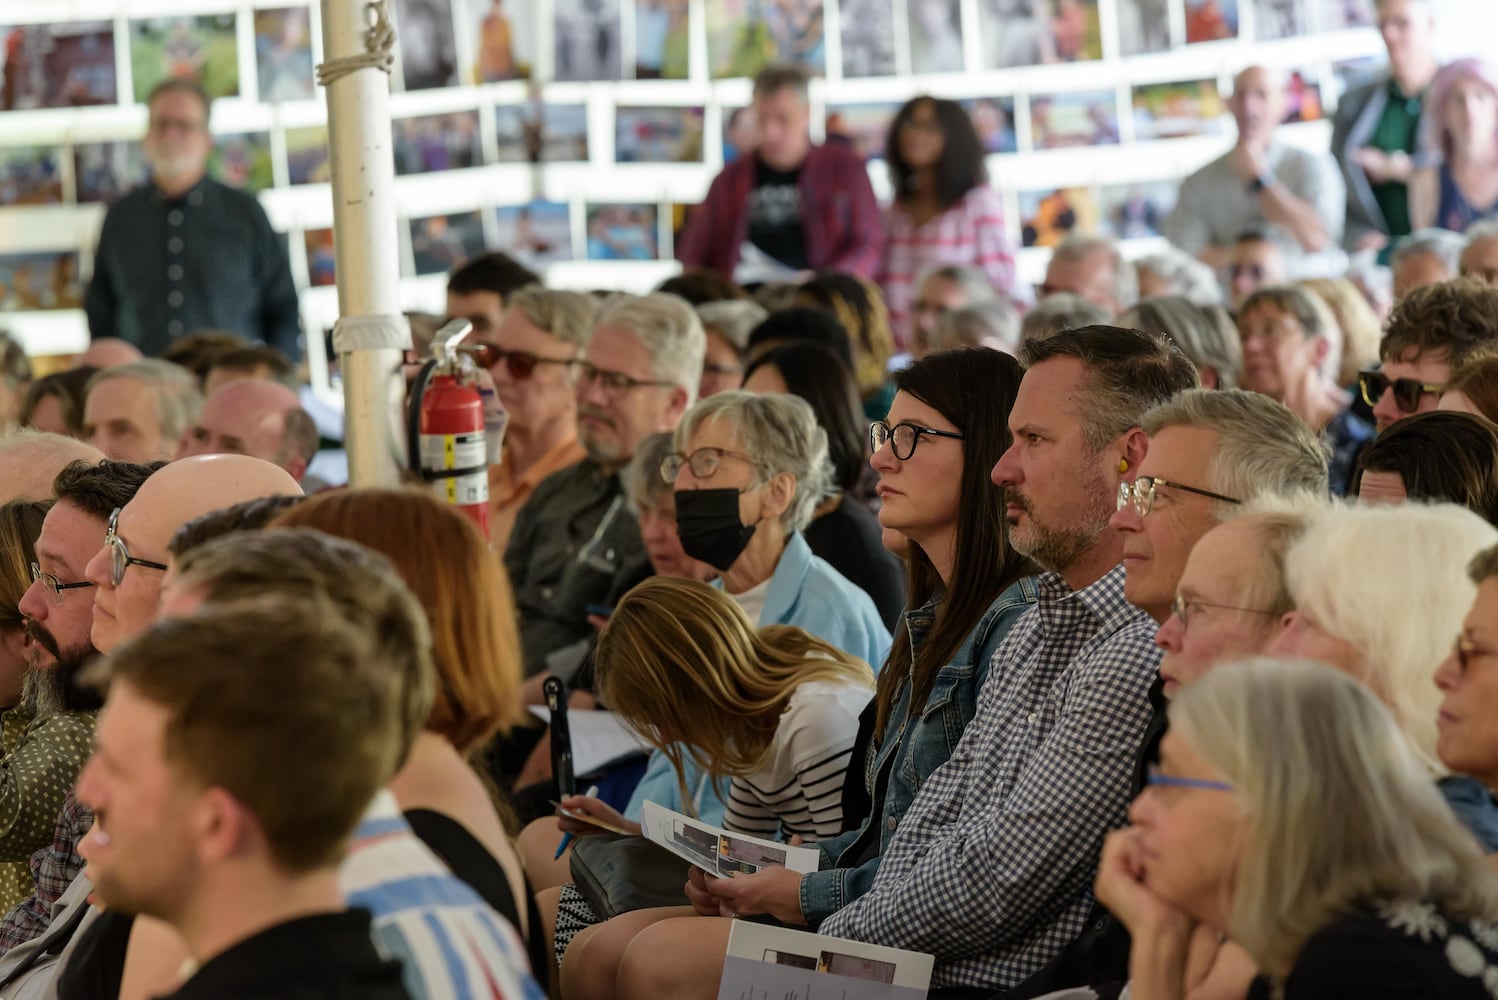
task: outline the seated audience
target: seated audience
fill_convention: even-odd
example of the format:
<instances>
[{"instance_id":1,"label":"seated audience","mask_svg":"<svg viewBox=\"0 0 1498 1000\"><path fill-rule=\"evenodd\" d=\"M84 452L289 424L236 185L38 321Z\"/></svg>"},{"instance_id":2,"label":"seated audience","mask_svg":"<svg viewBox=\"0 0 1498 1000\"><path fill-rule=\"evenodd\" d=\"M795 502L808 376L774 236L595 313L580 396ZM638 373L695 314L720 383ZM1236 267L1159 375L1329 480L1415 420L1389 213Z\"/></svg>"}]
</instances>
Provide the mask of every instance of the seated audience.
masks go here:
<instances>
[{"instance_id":1,"label":"seated audience","mask_svg":"<svg viewBox=\"0 0 1498 1000\"><path fill-rule=\"evenodd\" d=\"M1070 234L1055 247L1047 267L1044 281L1035 291L1039 303L1060 292L1069 292L1107 311L1109 320L1133 304L1138 296L1137 276L1132 266L1125 261L1116 244L1104 238Z\"/></svg>"},{"instance_id":2,"label":"seated audience","mask_svg":"<svg viewBox=\"0 0 1498 1000\"><path fill-rule=\"evenodd\" d=\"M786 344L759 358L748 371L744 388L757 393L789 393L808 402L819 425L826 433L833 478L831 494L817 505L803 535L812 552L870 596L886 626L894 629L905 606L904 569L900 561L883 547L879 522L863 501L862 483L868 470L869 441L858 395L850 373L837 358L815 344Z\"/></svg>"},{"instance_id":3,"label":"seated audience","mask_svg":"<svg viewBox=\"0 0 1498 1000\"><path fill-rule=\"evenodd\" d=\"M1141 258L1134 262L1139 284L1140 299L1169 296L1181 297L1199 305L1219 304L1223 301L1222 289L1212 268L1176 247L1168 247L1158 252Z\"/></svg>"},{"instance_id":4,"label":"seated audience","mask_svg":"<svg viewBox=\"0 0 1498 1000\"><path fill-rule=\"evenodd\" d=\"M148 359L130 364L98 371L88 382L83 415L83 435L111 460L143 463L173 459L180 439L195 420L203 402L197 379L185 369L164 360Z\"/></svg>"},{"instance_id":5,"label":"seated audience","mask_svg":"<svg viewBox=\"0 0 1498 1000\"><path fill-rule=\"evenodd\" d=\"M912 357L917 360L937 350L933 345L937 325L946 314L957 309L997 301L1002 298L982 269L972 265L948 265L930 268L918 275L914 285L915 295L910 307L907 323L907 347Z\"/></svg>"},{"instance_id":6,"label":"seated audience","mask_svg":"<svg viewBox=\"0 0 1498 1000\"><path fill-rule=\"evenodd\" d=\"M685 302L671 295L619 296L600 308L574 384L577 400L577 433L587 457L543 479L520 509L505 550L505 565L514 589L527 677L536 677L546 670L548 656L592 634L585 607L606 595L615 576L634 567L643 557L638 528L627 510L618 475L644 436L673 428L694 401L702 366L704 335L696 315ZM538 680L527 696L539 704Z\"/></svg>"},{"instance_id":7,"label":"seated audience","mask_svg":"<svg viewBox=\"0 0 1498 1000\"><path fill-rule=\"evenodd\" d=\"M95 755L80 777L77 797L96 814L95 825L82 844L97 902L114 910L157 918L181 936L194 967L174 998L313 995L405 998L400 962L382 960L373 943L368 910L348 910L338 882L338 863L368 803L395 768L404 705L380 649L381 637L327 614L328 606L265 597L252 606L206 610L156 625L110 654L109 691ZM255 710L269 687L278 693L276 712Z\"/></svg>"},{"instance_id":8,"label":"seated audience","mask_svg":"<svg viewBox=\"0 0 1498 1000\"><path fill-rule=\"evenodd\" d=\"M71 368L104 368L115 367L140 361L145 357L135 345L124 339L113 337L93 338L86 349L74 358Z\"/></svg>"},{"instance_id":9,"label":"seated audience","mask_svg":"<svg viewBox=\"0 0 1498 1000\"><path fill-rule=\"evenodd\" d=\"M1005 523L988 473L1010 443L1006 420L1021 376L1018 364L1004 355L930 357L894 374L898 390L889 418L898 427L928 427L961 433L960 445L948 449L937 437L875 430L882 441L874 456L885 498L879 517L908 546L912 569L912 606L878 682L873 732L881 734L864 771L871 802L870 814L854 828L818 844L825 867L807 877L769 870L752 876L707 882L692 892L698 915L641 928L619 920L610 941L599 934L588 946L589 961L617 967L618 996L716 997L731 920L719 918L720 903L741 916L767 915L784 923L814 926L869 887L891 834L921 786L948 758L973 715L994 654L1016 620L1036 599L1032 565L1007 545ZM679 956L668 964L651 957L663 954Z\"/></svg>"},{"instance_id":10,"label":"seated audience","mask_svg":"<svg viewBox=\"0 0 1498 1000\"><path fill-rule=\"evenodd\" d=\"M966 111L955 101L922 95L907 101L896 113L888 129L885 157L895 197L886 214L884 255L879 278L899 345L913 350L920 323L918 297L920 279L936 267L973 267L994 291L1008 293L1015 283L1014 251L1006 235L1002 195L989 185L983 146Z\"/></svg>"},{"instance_id":11,"label":"seated audience","mask_svg":"<svg viewBox=\"0 0 1498 1000\"><path fill-rule=\"evenodd\" d=\"M765 319L750 331L745 359L751 365L766 353L784 344L794 342L810 342L827 349L836 355L852 373L853 369L853 350L847 329L835 315L818 308L808 308L794 303L781 309L771 311Z\"/></svg>"},{"instance_id":12,"label":"seated audience","mask_svg":"<svg viewBox=\"0 0 1498 1000\"><path fill-rule=\"evenodd\" d=\"M578 439L578 369L591 336L596 309L593 299L578 292L545 290L536 284L509 292L506 307L493 326L480 336L477 326L466 342L479 349L494 383L495 391L508 416L500 462L489 468L489 537L499 551L505 550L519 512L542 480L585 459L586 451Z\"/></svg>"},{"instance_id":13,"label":"seated audience","mask_svg":"<svg viewBox=\"0 0 1498 1000\"><path fill-rule=\"evenodd\" d=\"M1498 284L1498 221L1488 220L1475 224L1467 230L1465 243L1460 258L1460 276L1473 277L1491 285Z\"/></svg>"},{"instance_id":14,"label":"seated audience","mask_svg":"<svg viewBox=\"0 0 1498 1000\"><path fill-rule=\"evenodd\" d=\"M1400 503L1410 500L1443 501L1463 506L1498 527L1498 427L1485 417L1468 413L1441 411L1416 415L1402 420L1377 437L1364 451L1353 490L1362 501Z\"/></svg>"},{"instance_id":15,"label":"seated audience","mask_svg":"<svg viewBox=\"0 0 1498 1000\"><path fill-rule=\"evenodd\" d=\"M1021 323L1021 346L1033 340L1041 340L1063 332L1111 322L1112 318L1107 310L1071 293L1060 292L1048 295L1026 313Z\"/></svg>"},{"instance_id":16,"label":"seated audience","mask_svg":"<svg viewBox=\"0 0 1498 1000\"><path fill-rule=\"evenodd\" d=\"M1473 558L1467 570L1478 590L1453 647L1436 672L1435 681L1442 694L1437 721L1436 749L1443 765L1460 774L1472 776L1481 786L1473 796L1485 792L1489 803L1498 784L1498 748L1495 744L1494 705L1490 681L1497 640L1494 633L1498 599L1498 548L1485 549Z\"/></svg>"},{"instance_id":17,"label":"seated audience","mask_svg":"<svg viewBox=\"0 0 1498 1000\"><path fill-rule=\"evenodd\" d=\"M1390 260L1393 279L1393 294L1396 302L1414 289L1449 281L1460 274L1460 259L1466 241L1457 233L1434 229L1423 229L1405 236L1395 244Z\"/></svg>"},{"instance_id":18,"label":"seated audience","mask_svg":"<svg viewBox=\"0 0 1498 1000\"><path fill-rule=\"evenodd\" d=\"M1498 207L1498 107L1498 69L1482 59L1464 57L1443 66L1427 92L1420 127L1427 135L1422 143L1440 152L1440 161L1415 172L1409 183L1409 207L1411 223L1417 229L1435 227L1459 233L1492 216Z\"/></svg>"},{"instance_id":19,"label":"seated audience","mask_svg":"<svg viewBox=\"0 0 1498 1000\"><path fill-rule=\"evenodd\" d=\"M33 715L23 703L23 690L33 656L33 641L26 632L26 619L18 606L32 581L31 568L36 565L35 545L51 501L13 500L0 505L0 762L8 760L18 747ZM32 884L28 858L0 863L0 904L7 910L31 895Z\"/></svg>"},{"instance_id":20,"label":"seated audience","mask_svg":"<svg viewBox=\"0 0 1498 1000\"><path fill-rule=\"evenodd\" d=\"M1196 366L1202 387L1208 389L1233 388L1238 385L1243 364L1241 343L1231 317L1221 305L1200 304L1182 296L1171 295L1144 299L1119 316L1119 325L1169 337Z\"/></svg>"},{"instance_id":21,"label":"seated audience","mask_svg":"<svg viewBox=\"0 0 1498 1000\"><path fill-rule=\"evenodd\" d=\"M266 379L296 390L298 383L296 365L279 349L263 344L252 344L217 355L204 380L204 397L210 397L220 388L232 381L243 378L256 379Z\"/></svg>"},{"instance_id":22,"label":"seated audience","mask_svg":"<svg viewBox=\"0 0 1498 1000\"><path fill-rule=\"evenodd\" d=\"M740 388L744 375L744 358L747 351L750 332L768 316L768 311L747 299L737 299L730 301L710 301L697 306L696 310L706 336L706 349L697 398L705 398L721 391Z\"/></svg>"},{"instance_id":23,"label":"seated audience","mask_svg":"<svg viewBox=\"0 0 1498 1000\"><path fill-rule=\"evenodd\" d=\"M1341 333L1341 349L1329 356L1323 369L1340 388L1356 387L1360 371L1377 362L1379 343L1382 337L1382 326L1372 307L1353 284L1347 278L1312 278L1297 282L1297 286L1311 293L1329 310L1332 320Z\"/></svg>"},{"instance_id":24,"label":"seated audience","mask_svg":"<svg viewBox=\"0 0 1498 1000\"><path fill-rule=\"evenodd\" d=\"M678 274L664 280L655 288L656 292L672 294L682 298L695 308L711 303L751 299L747 291L720 273L709 269L688 267Z\"/></svg>"},{"instance_id":25,"label":"seated audience","mask_svg":"<svg viewBox=\"0 0 1498 1000\"><path fill-rule=\"evenodd\" d=\"M239 349L251 343L244 337L231 331L215 329L202 329L179 336L172 340L160 358L190 373L196 381L201 392L206 378L216 359L228 351Z\"/></svg>"},{"instance_id":26,"label":"seated audience","mask_svg":"<svg viewBox=\"0 0 1498 1000\"><path fill-rule=\"evenodd\" d=\"M1464 569L1475 554L1498 541L1498 530L1470 511L1448 504L1412 505L1365 505L1333 509L1317 520L1287 554L1286 570L1295 609L1287 614L1283 630L1270 647L1270 654L1313 659L1334 666L1368 686L1390 709L1409 745L1464 821L1490 852L1498 849L1498 805L1474 794L1473 779L1449 775L1435 750L1440 693L1431 680L1476 593ZM1409 581L1410 587L1389 586L1395 580Z\"/></svg>"},{"instance_id":27,"label":"seated audience","mask_svg":"<svg viewBox=\"0 0 1498 1000\"><path fill-rule=\"evenodd\" d=\"M1452 370L1438 404L1438 409L1478 414L1498 423L1498 351L1484 348L1469 355L1466 360Z\"/></svg>"},{"instance_id":28,"label":"seated audience","mask_svg":"<svg viewBox=\"0 0 1498 1000\"><path fill-rule=\"evenodd\" d=\"M1330 348L1317 304L1312 294L1291 285L1259 289L1242 304L1237 317L1243 352L1242 387L1265 395L1284 404L1314 429L1321 431L1346 407L1350 397L1322 374L1321 368Z\"/></svg>"},{"instance_id":29,"label":"seated audience","mask_svg":"<svg viewBox=\"0 0 1498 1000\"><path fill-rule=\"evenodd\" d=\"M753 153L728 164L712 183L700 208L692 215L676 246L683 265L715 270L741 285L798 279L807 272L840 271L872 278L879 268L882 238L879 210L865 164L851 148L838 142L815 146L808 137L811 111L807 72L793 65L766 66L754 79L753 106L759 141Z\"/></svg>"},{"instance_id":30,"label":"seated audience","mask_svg":"<svg viewBox=\"0 0 1498 1000\"><path fill-rule=\"evenodd\" d=\"M300 404L297 394L285 386L263 379L239 379L224 386L208 398L177 449L177 458L211 454L243 454L270 462L284 469L294 479L300 481L317 450L319 439L316 425Z\"/></svg>"},{"instance_id":31,"label":"seated audience","mask_svg":"<svg viewBox=\"0 0 1498 1000\"><path fill-rule=\"evenodd\" d=\"M489 342L499 329L504 313L511 307L513 296L522 289L540 285L540 277L508 254L496 250L466 260L450 274L447 284L446 318L465 318L473 324L473 330L468 339L470 343Z\"/></svg>"},{"instance_id":32,"label":"seated audience","mask_svg":"<svg viewBox=\"0 0 1498 1000\"><path fill-rule=\"evenodd\" d=\"M1134 939L1130 962L1132 997L1187 996L1200 969L1187 963L1193 935L1209 942L1230 936L1263 972L1248 992L1249 1000L1308 1000L1336 995L1376 998L1439 997L1464 1000L1490 996L1481 973L1498 962L1489 927L1498 917L1498 884L1477 847L1436 795L1423 764L1399 736L1399 726L1369 689L1320 664L1256 660L1219 668L1182 692L1174 702L1159 765L1129 811L1132 825L1107 837L1096 885L1097 896L1131 929Z\"/></svg>"},{"instance_id":33,"label":"seated audience","mask_svg":"<svg viewBox=\"0 0 1498 1000\"><path fill-rule=\"evenodd\" d=\"M1251 295L1263 288L1280 286L1287 283L1289 277L1282 249L1257 230L1249 230L1240 234L1232 245L1224 271L1228 305L1235 313Z\"/></svg>"},{"instance_id":34,"label":"seated audience","mask_svg":"<svg viewBox=\"0 0 1498 1000\"><path fill-rule=\"evenodd\" d=\"M892 393L888 381L888 367L895 350L889 319L878 288L871 281L846 274L830 272L817 275L803 284L798 295L798 304L831 312L848 333L853 355L852 372L864 403L865 415L875 420L884 413Z\"/></svg>"},{"instance_id":35,"label":"seated audience","mask_svg":"<svg viewBox=\"0 0 1498 1000\"><path fill-rule=\"evenodd\" d=\"M1314 153L1276 141L1275 133L1285 116L1284 89L1269 70L1256 66L1242 70L1234 79L1233 94L1228 103L1239 133L1231 150L1183 180L1176 205L1162 230L1171 243L1218 269L1230 264L1234 241L1247 230L1258 230L1281 250L1289 276L1300 277L1338 274L1347 264L1341 247L1346 191L1334 161L1328 153Z\"/></svg>"},{"instance_id":36,"label":"seated audience","mask_svg":"<svg viewBox=\"0 0 1498 1000\"><path fill-rule=\"evenodd\" d=\"M73 437L26 429L0 435L0 503L15 500L44 500L53 498L53 483L59 473L74 462L83 462L93 466L103 460L103 455L90 445Z\"/></svg>"},{"instance_id":37,"label":"seated audience","mask_svg":"<svg viewBox=\"0 0 1498 1000\"><path fill-rule=\"evenodd\" d=\"M33 377L31 362L22 345L4 331L0 329L0 434L10 433L20 426L23 404Z\"/></svg>"},{"instance_id":38,"label":"seated audience","mask_svg":"<svg viewBox=\"0 0 1498 1000\"><path fill-rule=\"evenodd\" d=\"M41 432L87 440L89 436L84 430L84 416L87 385L99 369L92 367L79 367L44 376L31 383L25 395L20 416L21 426Z\"/></svg>"},{"instance_id":39,"label":"seated audience","mask_svg":"<svg viewBox=\"0 0 1498 1000\"><path fill-rule=\"evenodd\" d=\"M1022 340L1020 316L1012 302L1005 296L951 310L942 315L930 337L928 353L974 348L996 350L1012 355L1017 355Z\"/></svg>"}]
</instances>

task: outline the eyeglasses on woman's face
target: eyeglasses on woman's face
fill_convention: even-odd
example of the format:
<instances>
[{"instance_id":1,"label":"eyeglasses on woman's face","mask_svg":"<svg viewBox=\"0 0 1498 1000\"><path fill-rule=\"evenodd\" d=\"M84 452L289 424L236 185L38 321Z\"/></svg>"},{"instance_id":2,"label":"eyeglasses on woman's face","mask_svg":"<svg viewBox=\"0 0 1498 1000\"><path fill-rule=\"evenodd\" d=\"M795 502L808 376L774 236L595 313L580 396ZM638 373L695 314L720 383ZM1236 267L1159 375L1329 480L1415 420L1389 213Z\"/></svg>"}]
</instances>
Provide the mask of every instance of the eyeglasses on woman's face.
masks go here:
<instances>
[{"instance_id":1,"label":"eyeglasses on woman's face","mask_svg":"<svg viewBox=\"0 0 1498 1000\"><path fill-rule=\"evenodd\" d=\"M890 444L894 457L901 461L910 460L922 436L928 436L958 440L964 440L963 434L922 426L908 421L898 423L892 427L884 421L875 421L870 424L870 445L873 452L877 453L886 443Z\"/></svg>"},{"instance_id":2,"label":"eyeglasses on woman's face","mask_svg":"<svg viewBox=\"0 0 1498 1000\"><path fill-rule=\"evenodd\" d=\"M701 447L688 454L674 453L666 456L662 461L660 468L661 477L667 484L674 484L683 468L688 468L694 477L700 480L710 479L720 468L724 459L734 459L745 463L757 469L760 465L755 460L746 455L726 449L714 447Z\"/></svg>"},{"instance_id":3,"label":"eyeglasses on woman's face","mask_svg":"<svg viewBox=\"0 0 1498 1000\"><path fill-rule=\"evenodd\" d=\"M108 521L105 543L110 555L111 583L116 588L121 585L128 567L135 566L160 571L167 571L167 565L131 556L123 540L116 534L117 522L121 512L121 508L115 508Z\"/></svg>"}]
</instances>

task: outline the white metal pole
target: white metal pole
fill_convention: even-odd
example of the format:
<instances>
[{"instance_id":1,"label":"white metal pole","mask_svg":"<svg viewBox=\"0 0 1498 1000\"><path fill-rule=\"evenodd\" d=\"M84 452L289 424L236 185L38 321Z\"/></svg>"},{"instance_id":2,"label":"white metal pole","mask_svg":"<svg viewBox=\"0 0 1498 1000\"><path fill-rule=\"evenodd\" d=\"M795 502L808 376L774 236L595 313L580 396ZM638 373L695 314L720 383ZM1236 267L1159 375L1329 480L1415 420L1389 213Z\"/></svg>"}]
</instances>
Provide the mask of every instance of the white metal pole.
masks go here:
<instances>
[{"instance_id":1,"label":"white metal pole","mask_svg":"<svg viewBox=\"0 0 1498 1000\"><path fill-rule=\"evenodd\" d=\"M335 338L344 385L346 442L351 486L393 485L399 480L398 447L392 421L402 399L402 380L394 376L411 336L399 309L399 260L391 124L388 109L389 87L388 56L393 37L382 0L321 0L329 140L331 155L336 271L340 319Z\"/></svg>"}]
</instances>

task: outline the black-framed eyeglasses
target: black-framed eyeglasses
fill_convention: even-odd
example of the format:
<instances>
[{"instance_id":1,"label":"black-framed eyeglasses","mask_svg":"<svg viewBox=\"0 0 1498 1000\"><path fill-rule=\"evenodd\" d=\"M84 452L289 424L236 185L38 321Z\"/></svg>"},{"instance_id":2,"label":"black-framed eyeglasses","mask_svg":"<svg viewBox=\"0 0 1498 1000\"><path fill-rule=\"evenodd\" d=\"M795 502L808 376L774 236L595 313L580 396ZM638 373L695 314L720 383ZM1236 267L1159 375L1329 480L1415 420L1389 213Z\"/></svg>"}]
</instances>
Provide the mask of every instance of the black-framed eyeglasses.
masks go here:
<instances>
[{"instance_id":1,"label":"black-framed eyeglasses","mask_svg":"<svg viewBox=\"0 0 1498 1000\"><path fill-rule=\"evenodd\" d=\"M120 586L128 567L133 565L160 571L167 571L167 565L130 556L124 543L116 533L117 523L121 509L115 508L108 521L105 543L110 555L111 583L116 587Z\"/></svg>"},{"instance_id":2,"label":"black-framed eyeglasses","mask_svg":"<svg viewBox=\"0 0 1498 1000\"><path fill-rule=\"evenodd\" d=\"M1145 781L1146 787L1162 787L1183 788L1229 792L1234 790L1230 783L1212 780L1190 778L1164 774L1156 764L1147 767Z\"/></svg>"},{"instance_id":3,"label":"black-framed eyeglasses","mask_svg":"<svg viewBox=\"0 0 1498 1000\"><path fill-rule=\"evenodd\" d=\"M1277 617L1279 613L1274 611L1256 609L1212 603L1193 599L1189 600L1179 595L1173 599L1171 606L1172 613L1180 622L1184 629L1190 629L1190 618L1194 613L1192 609L1211 609L1229 611L1271 617Z\"/></svg>"},{"instance_id":4,"label":"black-framed eyeglasses","mask_svg":"<svg viewBox=\"0 0 1498 1000\"><path fill-rule=\"evenodd\" d=\"M580 390L591 384L596 380L600 382L607 393L616 394L644 387L673 387L675 383L663 380L646 380L638 379L619 371L600 369L585 361L578 361L577 366L578 375L577 386Z\"/></svg>"},{"instance_id":5,"label":"black-framed eyeglasses","mask_svg":"<svg viewBox=\"0 0 1498 1000\"><path fill-rule=\"evenodd\" d=\"M694 476L699 479L710 479L719 468L724 458L733 458L744 462L758 470L760 464L746 455L717 447L702 447L687 455L676 453L669 454L662 461L660 468L661 477L667 484L674 484L683 468L689 468Z\"/></svg>"},{"instance_id":6,"label":"black-framed eyeglasses","mask_svg":"<svg viewBox=\"0 0 1498 1000\"><path fill-rule=\"evenodd\" d=\"M1164 487L1206 497L1223 503L1240 504L1241 500L1217 493L1156 477L1140 476L1132 483L1125 482L1120 484L1117 496L1117 509L1122 510L1131 503L1137 516L1141 518L1147 517L1152 509L1157 487Z\"/></svg>"},{"instance_id":7,"label":"black-framed eyeglasses","mask_svg":"<svg viewBox=\"0 0 1498 1000\"><path fill-rule=\"evenodd\" d=\"M41 584L46 591L52 596L52 604L60 604L65 591L95 586L94 582L88 581L65 583L61 582L56 576L41 570L37 562L31 561L30 568L32 581Z\"/></svg>"},{"instance_id":8,"label":"black-framed eyeglasses","mask_svg":"<svg viewBox=\"0 0 1498 1000\"><path fill-rule=\"evenodd\" d=\"M479 342L459 349L473 356L475 363L484 368L491 368L503 362L507 375L517 381L525 381L532 377L538 365L558 365L569 369L581 363L576 358L564 359L544 357L531 352L506 350L492 344Z\"/></svg>"},{"instance_id":9,"label":"black-framed eyeglasses","mask_svg":"<svg viewBox=\"0 0 1498 1000\"><path fill-rule=\"evenodd\" d=\"M1380 370L1366 370L1359 373L1358 380L1361 397L1370 407L1375 406L1387 391L1392 388L1395 405L1401 413L1411 414L1417 411L1422 397L1427 394L1439 394L1445 391L1445 385L1425 382L1410 378L1392 379Z\"/></svg>"},{"instance_id":10,"label":"black-framed eyeglasses","mask_svg":"<svg viewBox=\"0 0 1498 1000\"><path fill-rule=\"evenodd\" d=\"M965 439L963 434L935 429L908 422L901 422L892 427L883 421L874 421L869 426L870 444L872 452L878 452L886 442L890 443L894 457L901 461L910 460L922 435L961 440Z\"/></svg>"}]
</instances>

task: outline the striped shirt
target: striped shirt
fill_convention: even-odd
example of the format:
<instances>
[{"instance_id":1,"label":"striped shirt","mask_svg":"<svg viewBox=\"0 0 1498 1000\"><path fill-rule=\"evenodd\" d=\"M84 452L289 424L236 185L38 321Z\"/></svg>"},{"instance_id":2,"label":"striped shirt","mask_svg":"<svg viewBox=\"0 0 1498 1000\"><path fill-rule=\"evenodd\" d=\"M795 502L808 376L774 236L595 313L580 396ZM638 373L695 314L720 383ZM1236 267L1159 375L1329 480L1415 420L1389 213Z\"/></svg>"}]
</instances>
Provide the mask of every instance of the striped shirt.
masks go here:
<instances>
[{"instance_id":1,"label":"striped shirt","mask_svg":"<svg viewBox=\"0 0 1498 1000\"><path fill-rule=\"evenodd\" d=\"M836 835L842 831L842 790L857 732L860 713L872 697L871 690L851 685L812 681L799 685L789 700L765 760L754 774L733 778L723 828L768 839L788 839L795 834L810 842Z\"/></svg>"},{"instance_id":2,"label":"striped shirt","mask_svg":"<svg viewBox=\"0 0 1498 1000\"><path fill-rule=\"evenodd\" d=\"M980 267L996 290L1008 294L1015 282L1015 255L1006 231L1001 194L985 184L971 189L960 201L920 226L896 204L887 211L885 253L880 283L883 288L895 337L907 348L912 334L912 314L916 292L915 283L923 271L937 266L962 265Z\"/></svg>"},{"instance_id":3,"label":"striped shirt","mask_svg":"<svg viewBox=\"0 0 1498 1000\"><path fill-rule=\"evenodd\" d=\"M525 950L514 928L457 877L414 835L389 791L382 791L363 817L338 872L348 906L368 909L372 916L371 937L381 956L403 962L405 987L414 1000L541 1000L546 996L531 975Z\"/></svg>"}]
</instances>

